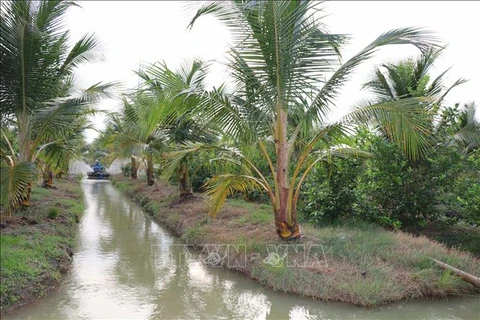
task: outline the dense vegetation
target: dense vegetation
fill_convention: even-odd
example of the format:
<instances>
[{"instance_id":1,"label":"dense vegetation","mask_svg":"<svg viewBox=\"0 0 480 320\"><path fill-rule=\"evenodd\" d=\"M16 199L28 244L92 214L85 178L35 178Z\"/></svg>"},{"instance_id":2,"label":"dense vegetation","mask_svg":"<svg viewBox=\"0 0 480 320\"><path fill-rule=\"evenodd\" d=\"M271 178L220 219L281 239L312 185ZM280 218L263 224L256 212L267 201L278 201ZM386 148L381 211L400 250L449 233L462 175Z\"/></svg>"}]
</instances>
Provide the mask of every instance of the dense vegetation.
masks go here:
<instances>
[{"instance_id":1,"label":"dense vegetation","mask_svg":"<svg viewBox=\"0 0 480 320\"><path fill-rule=\"evenodd\" d=\"M477 205L480 199L477 192L480 179L480 165L478 151L465 152L464 145L452 143L451 136L445 136L446 140L436 140L435 145L424 158L414 161L406 159L393 144L379 135L374 134L363 129L359 129L353 138L356 145L372 153L373 157L365 161L346 159L335 160L326 166L318 166L312 175L306 181L307 186L301 204L301 210L305 219L321 223L325 223L344 218L348 219L352 218L374 222L385 227L394 228L422 226L432 222L441 222L449 224L463 224L475 226L480 225L480 212ZM468 112L468 108L461 113L456 108L446 108L445 113L455 115L457 124L464 115Z\"/></svg>"},{"instance_id":2,"label":"dense vegetation","mask_svg":"<svg viewBox=\"0 0 480 320\"><path fill-rule=\"evenodd\" d=\"M236 199L228 199L217 218L213 219L204 214L208 206L206 197L195 197L178 203L175 188L159 180L154 187L147 187L144 182L119 175L112 178L115 186L140 203L149 215L180 237L184 243L197 248L201 258L208 266L220 266L240 272L275 290L327 301L340 301L363 306L377 306L393 301L447 296L479 291L469 284L432 263L431 258L445 261L472 274L479 274L479 259L466 252L448 248L423 236L414 236L401 232L390 232L372 224L353 221L320 228L304 225L303 237L287 244L273 233L274 223L271 218L271 205L254 203ZM236 245L238 250L226 250L226 246L219 246L217 250L211 247L211 243ZM213 249L222 259L215 261L208 260ZM277 248L278 260L272 253L271 248ZM315 263L308 262L312 256Z\"/></svg>"},{"instance_id":3,"label":"dense vegetation","mask_svg":"<svg viewBox=\"0 0 480 320\"><path fill-rule=\"evenodd\" d=\"M99 43L93 35L85 35L69 49L69 34L63 23L68 8L76 4L69 1L2 1L0 27L1 193L1 219L15 222L15 215L30 204L32 190L40 180L44 188L55 188L52 177L68 172L71 161L82 156L110 163L116 159L130 162L121 170L135 183L140 169L145 170L146 188L157 188L155 180L161 178L179 186L179 202L194 198L193 191L204 192L208 197L208 212L215 217L228 198L241 197L262 204L262 212L239 218L227 226L259 224L276 232L280 240L295 240L302 236L299 222L305 223L304 236L321 238L331 244L331 254L339 259L346 259L345 247L337 244L332 229L349 222L343 233L354 234L356 225L363 236L378 233L387 246L395 247L393 237L403 237L378 229L383 228L425 233L439 230L473 235L473 243L478 244L480 217L480 126L476 103L445 105L444 96L466 81L460 78L447 86L444 71L434 78L432 67L444 48L435 36L423 29L407 27L385 32L349 60L342 62L340 54L348 39L345 35L327 33L316 11L320 5L318 1L221 1L201 4L190 23L191 29L202 16L212 15L222 21L231 32L233 42L228 53L230 82L207 90L205 80L210 65L202 60L187 61L175 71L162 62L154 62L138 72L140 86L122 94L122 108L108 115L107 127L91 145L86 146L81 133L91 126L88 116L96 112L95 103L109 96L113 84L96 84L84 90L76 88L74 78L76 68L83 63L100 60ZM373 96L335 122L327 116L339 109L335 103L337 95L358 66L384 47L393 45L409 45L418 49L418 56L376 66L363 88ZM2 234L2 242L14 248L26 241ZM417 274L425 284L439 275L429 269L426 274ZM378 291L369 296L359 304L374 304ZM392 292L396 290L387 273L382 275ZM462 247L478 254L479 244ZM441 257L447 258L446 250L434 245ZM471 257L459 255L466 269ZM186 230L183 236L206 240ZM416 255L407 267L418 268ZM423 251L420 264L428 260ZM360 252L378 249L365 247ZM448 285L458 281L447 278ZM312 224L325 229L312 229Z\"/></svg>"},{"instance_id":4,"label":"dense vegetation","mask_svg":"<svg viewBox=\"0 0 480 320\"><path fill-rule=\"evenodd\" d=\"M1 278L0 287L0 314L17 307L36 301L50 292L61 280L63 275L69 271L76 242L75 236L79 220L85 208L79 181L72 179L59 179L56 183L58 189L47 189L39 187L33 187L31 197L35 204L21 211L21 216L14 217L7 224L2 226L0 241L1 266L0 273Z\"/></svg>"},{"instance_id":5,"label":"dense vegetation","mask_svg":"<svg viewBox=\"0 0 480 320\"><path fill-rule=\"evenodd\" d=\"M155 163L163 176L177 182L182 196L191 195L192 179L196 188L205 190L210 197L210 214L215 215L229 195L245 194L250 198L271 202L274 213L277 233L282 238L288 239L300 236L297 219L297 202L301 199L315 198L316 203L302 201L300 211L305 219L318 221L325 209L330 220L342 217L342 211L385 226L399 228L402 222L417 221L419 216L432 216L427 211L436 210L436 205L425 196L417 195L424 203L405 198L405 194L396 194L401 204L388 202L391 209L383 207L392 194L371 195L371 189L384 189L381 181L374 185L358 181L371 181L375 175L394 179L408 171L417 179L417 169L411 172L410 167L422 166L421 172L442 169L425 166L439 142L460 148L458 155L474 157L478 142L478 126L473 117L469 124L451 124L446 121L462 121L458 113L438 124L438 117L448 112L441 105L446 93L464 82L461 78L447 88L443 82L444 73L431 81L428 71L443 48L426 33L410 28L395 30L385 33L347 62L340 64L338 52L346 38L321 32L319 21L309 19L307 13L316 3L266 2L253 6L237 3L211 3L199 9L190 26L204 14L216 14L232 31L242 28L229 55L232 76L237 82L235 91L230 94L224 85L207 92L202 83L208 68L201 60L188 63L175 72L163 63L155 63L137 73L144 84L125 98L123 110L110 118L108 127L96 143L108 148L110 160L117 158L131 159L131 164L125 167L125 172L135 179L139 167L143 162L149 186L153 183ZM376 98L356 109L335 123L328 123L326 113L334 107L334 98L349 74L382 45L412 43L421 53L419 58L382 66L388 72L386 77L380 67L375 70L375 77L364 86L375 92ZM342 162L335 157L351 159L366 170L352 170L352 175L341 173L332 178L330 169ZM383 161L389 164L391 157L400 162L398 168L381 167L382 172L375 171ZM318 79L333 71L326 84L320 85ZM416 185L403 186L414 195ZM360 159L372 157L376 159L363 163ZM422 179L429 180L430 171ZM311 182L321 180L320 186ZM431 188L423 184L422 190ZM293 24L303 28L294 29ZM315 196L325 192L324 197Z\"/></svg>"},{"instance_id":6,"label":"dense vegetation","mask_svg":"<svg viewBox=\"0 0 480 320\"><path fill-rule=\"evenodd\" d=\"M444 97L465 80L459 79L449 86L444 83L445 71L435 78L429 72L444 48L432 34L421 29L403 28L386 32L346 62L340 63L340 51L347 40L346 36L327 33L322 28L321 19L308 13L319 5L315 2L269 1L251 3L242 1L216 2L201 5L189 26L205 15L214 15L231 30L234 42L228 54L234 89L223 84L211 90L204 89L209 65L199 60L184 63L178 70L172 70L164 63L156 62L137 72L142 85L123 94L123 109L109 115L107 128L92 145L86 148L79 133L89 126L87 115L94 112L93 103L106 95L110 85L96 85L82 92L75 91L72 80L75 68L81 63L99 59L97 39L87 34L69 50L67 45L68 32L63 29L62 19L71 2L57 1L41 2L17 1L2 3L1 47L2 71L2 207L7 214L17 207L28 204L29 193L38 168L42 169L45 186L51 186L53 173L67 172L69 163L83 151L88 150L90 157L110 162L117 158L131 161L123 170L136 180L139 167L145 169L148 186L160 175L178 184L181 197L189 197L193 189L205 191L210 197L210 213L215 216L227 197L243 194L250 199L271 202L277 234L284 239L300 237L298 218L319 224L353 218L373 222L389 228L403 228L437 222L477 225L479 221L478 198L478 170L479 124L475 117L475 103L464 106L443 106ZM355 68L385 45L409 44L419 49L419 56L377 66L363 88L372 92L372 98L336 122L331 122L326 115L335 109L335 97Z\"/></svg>"},{"instance_id":7,"label":"dense vegetation","mask_svg":"<svg viewBox=\"0 0 480 320\"><path fill-rule=\"evenodd\" d=\"M95 111L92 106L103 97L108 97L107 92L111 84L96 84L84 90L80 90L74 86L74 71L80 64L101 59L101 55L98 50L99 43L93 35L85 35L69 49L69 33L64 27L65 12L75 3L67 1L2 1L1 6L0 45L0 62L2 66L0 75L1 147L1 205L5 215L10 217L13 210L21 206L28 206L32 185L37 179L39 173L43 174L44 186L53 187L53 173L60 174L68 172L69 165L85 144L82 133L89 125L87 116Z\"/></svg>"}]
</instances>

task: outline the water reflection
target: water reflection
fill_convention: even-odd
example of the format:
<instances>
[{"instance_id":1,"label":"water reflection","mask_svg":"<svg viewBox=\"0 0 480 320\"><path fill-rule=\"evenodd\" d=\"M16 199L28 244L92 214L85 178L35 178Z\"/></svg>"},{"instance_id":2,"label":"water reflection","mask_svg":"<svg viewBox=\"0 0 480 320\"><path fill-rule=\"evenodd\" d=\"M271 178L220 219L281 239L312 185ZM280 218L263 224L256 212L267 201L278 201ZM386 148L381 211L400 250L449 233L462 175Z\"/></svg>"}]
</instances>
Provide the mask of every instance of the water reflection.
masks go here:
<instances>
[{"instance_id":1,"label":"water reflection","mask_svg":"<svg viewBox=\"0 0 480 320\"><path fill-rule=\"evenodd\" d=\"M177 319L479 319L479 297L392 305L374 310L359 308L343 304L323 303L271 291L240 275L220 268L206 267L191 249L186 251L181 242L149 219L138 206L128 200L107 181L94 181L86 180L83 184L87 206L79 228L78 244L71 272L55 292L38 302L7 315L4 319Z\"/></svg>"}]
</instances>

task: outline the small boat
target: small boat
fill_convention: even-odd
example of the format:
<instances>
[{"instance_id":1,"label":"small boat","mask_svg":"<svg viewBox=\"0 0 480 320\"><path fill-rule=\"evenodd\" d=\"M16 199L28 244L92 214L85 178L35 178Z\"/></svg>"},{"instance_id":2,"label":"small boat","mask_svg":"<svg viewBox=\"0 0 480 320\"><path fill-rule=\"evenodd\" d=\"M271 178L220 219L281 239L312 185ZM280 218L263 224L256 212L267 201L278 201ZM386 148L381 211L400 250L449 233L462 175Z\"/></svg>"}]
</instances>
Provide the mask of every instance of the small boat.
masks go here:
<instances>
[{"instance_id":1,"label":"small boat","mask_svg":"<svg viewBox=\"0 0 480 320\"><path fill-rule=\"evenodd\" d=\"M101 164L100 164L99 160L95 160L95 163L90 167L94 170L93 171L87 172L88 179L105 180L109 178L110 174L106 172L105 167Z\"/></svg>"},{"instance_id":2,"label":"small boat","mask_svg":"<svg viewBox=\"0 0 480 320\"><path fill-rule=\"evenodd\" d=\"M105 180L109 179L110 174L105 172L96 172L90 171L92 172L87 172L88 179Z\"/></svg>"}]
</instances>

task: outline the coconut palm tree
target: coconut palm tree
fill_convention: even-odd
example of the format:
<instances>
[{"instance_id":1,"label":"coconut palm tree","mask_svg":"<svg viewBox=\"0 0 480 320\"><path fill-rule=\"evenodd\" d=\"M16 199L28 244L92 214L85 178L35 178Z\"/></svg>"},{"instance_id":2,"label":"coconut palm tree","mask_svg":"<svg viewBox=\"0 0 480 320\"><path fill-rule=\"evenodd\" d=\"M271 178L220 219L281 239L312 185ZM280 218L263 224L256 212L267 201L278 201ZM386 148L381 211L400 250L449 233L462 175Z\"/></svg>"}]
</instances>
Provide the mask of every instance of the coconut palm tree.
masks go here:
<instances>
[{"instance_id":1,"label":"coconut palm tree","mask_svg":"<svg viewBox=\"0 0 480 320\"><path fill-rule=\"evenodd\" d=\"M440 138L448 143L454 142L461 145L464 153L469 153L480 145L480 133L479 124L475 117L475 103L466 104L462 111L458 111L458 105L453 108L442 108L442 101L453 88L466 82L466 79L458 78L448 89L444 83L444 78L449 69L444 71L432 81L429 72L431 68L439 57L444 48L433 48L425 51L416 59L411 58L395 63L384 64L374 69L374 77L362 87L369 90L374 94L373 102L391 101L416 97L431 97L431 104L420 104L428 110L425 115L430 123L434 134L438 138L440 132ZM455 132L447 128L448 134L441 132L447 125L456 127ZM456 123L447 123L448 119L458 122Z\"/></svg>"},{"instance_id":2,"label":"coconut palm tree","mask_svg":"<svg viewBox=\"0 0 480 320\"><path fill-rule=\"evenodd\" d=\"M124 119L121 112L112 112L107 115L106 124L106 128L98 133L99 135L92 143L88 145L85 157L87 162L93 162L94 160L98 160L103 163L108 167L117 159L125 160L131 156L133 163L133 158L135 158L132 170L130 173L132 179L137 179L138 165L136 159L133 155L127 154L126 148L120 148L118 145L118 138L123 130ZM128 103L124 97L123 101L124 105Z\"/></svg>"},{"instance_id":3,"label":"coconut palm tree","mask_svg":"<svg viewBox=\"0 0 480 320\"><path fill-rule=\"evenodd\" d=\"M105 92L112 84L98 84L82 91L73 91L73 72L78 65L87 62L95 61L101 58L98 51L99 44L93 35L84 35L70 50L68 44L69 38L63 24L66 11L76 3L69 1L36 1L20 0L1 2L0 29L0 62L2 69L0 76L0 109L3 122L15 127L18 133L19 153L11 156L16 160L4 163L2 175L7 172L14 173L4 165L20 165L26 167L23 163L35 162L41 152L49 145L56 142L49 139L49 132L54 131L63 132L70 124L72 120L92 111L92 103L106 96ZM3 196L12 189L2 187L2 199L19 197L12 195ZM25 205L28 204L28 198L31 182L27 182ZM10 177L12 181L17 179Z\"/></svg>"},{"instance_id":4,"label":"coconut palm tree","mask_svg":"<svg viewBox=\"0 0 480 320\"><path fill-rule=\"evenodd\" d=\"M82 148L86 145L83 135L84 130L92 128L85 115L72 119L69 127L62 132L57 131L51 135L49 139L52 142L46 146L39 157L40 162L43 163L43 181L42 186L48 188L56 188L53 184L53 179L54 173L58 176L68 172L70 164L73 160L80 157Z\"/></svg>"},{"instance_id":5,"label":"coconut palm tree","mask_svg":"<svg viewBox=\"0 0 480 320\"><path fill-rule=\"evenodd\" d=\"M409 58L396 63L385 63L374 69L374 77L362 86L371 91L374 95L374 102L390 101L414 97L431 97L433 103L440 105L444 98L453 88L466 82L467 81L461 78L455 81L453 85L448 88L445 88L444 79L449 69L444 71L431 82L430 72L431 68L440 56L442 52L445 48L439 48L433 47L423 51L417 59Z\"/></svg>"},{"instance_id":6,"label":"coconut palm tree","mask_svg":"<svg viewBox=\"0 0 480 320\"><path fill-rule=\"evenodd\" d=\"M446 96L453 88L466 82L465 79L460 78L447 88L444 83L444 79L449 69L445 70L431 82L430 70L439 57L444 48L437 48L433 47L421 53L417 59L409 58L396 63L386 63L374 69L374 75L371 80L364 84L363 88L368 90L374 94L372 103L386 102L415 97L429 97L430 103L420 103L421 107L425 108L426 112L425 115L430 123L432 131L435 131L435 124L441 114L442 102ZM386 137L385 129L380 127L378 128Z\"/></svg>"},{"instance_id":7,"label":"coconut palm tree","mask_svg":"<svg viewBox=\"0 0 480 320\"><path fill-rule=\"evenodd\" d=\"M178 87L177 75L169 70L165 64L153 64L144 70L140 69L137 74L143 82L136 90L124 97L122 111L118 114L111 114L106 130L101 135L99 141L110 150L108 160L112 161L118 158L130 158L132 167L131 178L136 179L140 161L145 162L148 185L154 185L153 160L160 157L167 144L166 122L169 121L171 128L174 128L172 117L180 99L175 100L177 94L186 88L184 86ZM194 73L190 75L190 81L194 81L197 77ZM169 86L169 90L165 90L164 85L165 81ZM179 128L177 123L175 129Z\"/></svg>"},{"instance_id":8,"label":"coconut palm tree","mask_svg":"<svg viewBox=\"0 0 480 320\"><path fill-rule=\"evenodd\" d=\"M166 144L173 147L189 142L212 143L217 139L216 131L210 123L206 123L197 108L200 103L200 99L205 93L205 85L204 81L207 73L208 66L203 62L195 59L192 63L184 62L178 70L174 71L169 68L165 63L161 64L153 64L138 74L145 83L146 89L151 92L162 96L163 99L168 99L168 107L161 125L164 134L166 138ZM193 159L189 157L183 157L179 163L172 162L164 169L164 177L167 179L175 173L177 174L179 185L180 197L186 197L192 195L191 176L191 166L190 164Z\"/></svg>"},{"instance_id":9,"label":"coconut palm tree","mask_svg":"<svg viewBox=\"0 0 480 320\"><path fill-rule=\"evenodd\" d=\"M132 160L132 178L136 178L136 174L140 162L144 160L147 177L147 185L154 185L154 173L153 168L154 162L154 158L159 159L165 147L165 142L166 138L160 125L163 120L168 105L166 99L158 99L144 92L136 92L131 99L127 98L123 98L123 106L122 110L118 116L111 116L111 125L102 138L107 146L112 151L108 160L112 161L116 158L126 159L129 158Z\"/></svg>"},{"instance_id":10,"label":"coconut palm tree","mask_svg":"<svg viewBox=\"0 0 480 320\"><path fill-rule=\"evenodd\" d=\"M344 63L340 63L340 48L347 41L347 36L327 33L318 16L318 1L222 1L202 4L190 24L191 28L201 16L213 15L222 21L231 32L234 42L229 53L230 63L230 74L237 84L234 93L228 99L218 90L205 99L201 107L203 118L224 127L224 135L231 138L241 147L242 143L256 144L268 163L272 176L273 184L238 150L223 148L224 153L234 152L248 170L238 173L219 175L211 180L209 195L212 215L216 213L229 193L256 187L266 191L272 203L277 233L281 239L293 239L301 236L296 214L296 206L303 180L317 162L329 156L329 149L317 149L321 140L326 147L339 142L334 139L345 132L345 123L354 120L365 122L373 117L386 126L392 139L398 143L409 156L416 157L425 141L424 135L428 127L417 114L423 112L418 107L418 99L413 98L367 106L353 111L339 122L329 123L326 114L333 109L335 98L355 67L370 57L382 46L393 44L412 44L424 52L436 42L428 32L413 28L401 28L384 33L356 55ZM177 150L174 161L192 152L196 152L203 147L190 145L182 150ZM269 143L274 150L274 157L270 157L267 151ZM343 155L351 152L346 149L335 149L337 153ZM296 158L292 159L294 149Z\"/></svg>"},{"instance_id":11,"label":"coconut palm tree","mask_svg":"<svg viewBox=\"0 0 480 320\"><path fill-rule=\"evenodd\" d=\"M464 147L463 151L465 154L469 154L480 148L480 121L475 116L478 109L475 104L472 102L465 105L465 109L460 113L460 129L455 133L454 138Z\"/></svg>"},{"instance_id":12,"label":"coconut palm tree","mask_svg":"<svg viewBox=\"0 0 480 320\"><path fill-rule=\"evenodd\" d=\"M459 147L462 153L468 155L480 149L480 122L476 119L475 115L478 110L478 108L474 102L471 102L464 105L464 108L459 108L459 104L457 104L453 107L447 108L442 112L440 121L437 126L436 131L446 142L447 145L454 145Z\"/></svg>"},{"instance_id":13,"label":"coconut palm tree","mask_svg":"<svg viewBox=\"0 0 480 320\"><path fill-rule=\"evenodd\" d=\"M12 210L20 205L26 197L28 190L28 183L36 173L36 168L34 164L30 162L19 163L17 159L18 149L18 141L15 128L9 128L7 124L4 124L1 129L2 137L0 145L0 153L1 157L0 162L0 180L1 184L0 201L0 218L2 218L5 212L7 217L12 217Z\"/></svg>"}]
</instances>

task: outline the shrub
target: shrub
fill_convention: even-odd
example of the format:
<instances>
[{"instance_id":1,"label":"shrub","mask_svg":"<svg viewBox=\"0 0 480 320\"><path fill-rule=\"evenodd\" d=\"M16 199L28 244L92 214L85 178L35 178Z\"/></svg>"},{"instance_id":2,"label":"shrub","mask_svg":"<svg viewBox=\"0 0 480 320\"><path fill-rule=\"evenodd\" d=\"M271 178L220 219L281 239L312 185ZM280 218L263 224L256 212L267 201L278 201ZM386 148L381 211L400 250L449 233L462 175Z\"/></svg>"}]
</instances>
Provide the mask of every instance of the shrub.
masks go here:
<instances>
[{"instance_id":1,"label":"shrub","mask_svg":"<svg viewBox=\"0 0 480 320\"><path fill-rule=\"evenodd\" d=\"M48 212L48 218L53 220L57 218L59 214L59 212L58 208L54 207L51 207Z\"/></svg>"},{"instance_id":2,"label":"shrub","mask_svg":"<svg viewBox=\"0 0 480 320\"><path fill-rule=\"evenodd\" d=\"M361 162L356 159L335 159L331 165L321 164L317 165L307 178L302 187L302 194L298 206L299 213L302 218L310 222L317 223L332 222L342 217L349 217L353 215L353 205L356 199L355 198L354 190L358 174L361 167Z\"/></svg>"},{"instance_id":3,"label":"shrub","mask_svg":"<svg viewBox=\"0 0 480 320\"><path fill-rule=\"evenodd\" d=\"M440 143L432 147L425 158L417 160L407 160L397 146L379 136L368 134L364 143L375 156L366 162L365 169L358 179L355 191L356 202L354 206L355 213L361 218L388 227L398 228L404 226L421 226L433 221L441 221L449 223L455 223L470 215L468 211L479 212L475 207L478 202L478 192L479 185L478 170L480 166L474 167L475 162L459 152L457 148Z\"/></svg>"},{"instance_id":4,"label":"shrub","mask_svg":"<svg viewBox=\"0 0 480 320\"><path fill-rule=\"evenodd\" d=\"M480 225L480 153L478 152L469 156L466 160L467 166L470 170L466 170L458 177L454 186L455 187L456 195L455 200L457 200L460 208L458 217L463 221L472 225Z\"/></svg>"},{"instance_id":5,"label":"shrub","mask_svg":"<svg viewBox=\"0 0 480 320\"><path fill-rule=\"evenodd\" d=\"M132 167L131 163L129 163L127 164L122 166L121 169L123 176L128 177L130 176L132 171Z\"/></svg>"}]
</instances>

